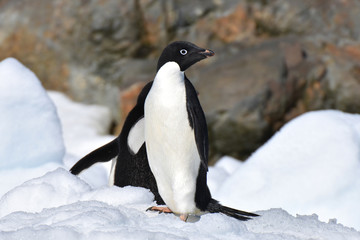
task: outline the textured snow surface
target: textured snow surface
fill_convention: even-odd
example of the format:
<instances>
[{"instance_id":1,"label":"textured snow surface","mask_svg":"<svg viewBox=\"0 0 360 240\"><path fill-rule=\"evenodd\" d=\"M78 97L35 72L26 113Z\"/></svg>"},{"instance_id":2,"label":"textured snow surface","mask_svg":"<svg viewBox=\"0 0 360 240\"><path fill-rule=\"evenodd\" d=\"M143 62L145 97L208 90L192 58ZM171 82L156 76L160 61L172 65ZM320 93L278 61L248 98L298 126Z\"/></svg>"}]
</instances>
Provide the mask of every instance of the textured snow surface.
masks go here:
<instances>
[{"instance_id":1,"label":"textured snow surface","mask_svg":"<svg viewBox=\"0 0 360 240\"><path fill-rule=\"evenodd\" d=\"M154 204L153 195L147 189L132 187L119 188L107 186L108 164L98 164L85 171L78 177L69 173L68 169L85 154L114 138L104 135L111 121L109 111L101 107L75 103L59 93L53 92L49 93L57 108L63 130L63 137L60 133L60 126L54 106L36 77L13 58L0 63L0 107L10 116L15 116L20 108L22 113L32 112L21 119L22 137L17 139L17 145L0 146L0 209L0 240L19 239L136 239L253 239L276 240L333 239L360 240L360 231L359 218L360 214L358 205L360 193L359 179L359 115L347 114L336 111L322 111L309 113L299 117L288 124L266 144L256 152L244 164L230 157L223 157L214 167L210 167L208 178L209 186L215 197L224 204L244 210L255 211L262 216L250 221L243 222L218 214L206 214L187 223L181 221L174 214L159 214L145 210ZM0 125L6 123L9 128L2 129L0 142L17 135L17 128L8 123L9 117L0 117ZM50 137L34 138L34 128L40 133L46 129L53 132ZM26 99L26 91L21 91L24 85L38 95ZM4 83L2 75L15 80ZM32 141L46 148L31 147ZM28 155L37 155L30 165ZM7 101L18 102L11 109ZM54 143L58 144L59 151L52 149ZM38 99L37 105L30 103L32 99ZM23 151L17 151L17 146L23 146ZM5 89L14 89L12 95ZM64 144L67 152L64 157ZM32 111L37 116L36 122ZM43 114L50 118L42 118Z\"/></svg>"},{"instance_id":2,"label":"textured snow surface","mask_svg":"<svg viewBox=\"0 0 360 240\"><path fill-rule=\"evenodd\" d=\"M193 223L185 223L173 214L160 214L144 211L153 204L153 196L147 189L131 187L120 188L116 187L105 187L93 189L86 183L77 177L73 176L63 169L57 169L42 177L31 180L5 194L0 201L0 239L99 239L229 239L267 239L271 240L308 239L359 239L360 233L354 230L335 223L324 223L319 221L316 215L291 217L286 211L279 209L273 209L257 212L263 216L251 221L243 222L218 214L207 214L202 216L200 220Z\"/></svg>"}]
</instances>

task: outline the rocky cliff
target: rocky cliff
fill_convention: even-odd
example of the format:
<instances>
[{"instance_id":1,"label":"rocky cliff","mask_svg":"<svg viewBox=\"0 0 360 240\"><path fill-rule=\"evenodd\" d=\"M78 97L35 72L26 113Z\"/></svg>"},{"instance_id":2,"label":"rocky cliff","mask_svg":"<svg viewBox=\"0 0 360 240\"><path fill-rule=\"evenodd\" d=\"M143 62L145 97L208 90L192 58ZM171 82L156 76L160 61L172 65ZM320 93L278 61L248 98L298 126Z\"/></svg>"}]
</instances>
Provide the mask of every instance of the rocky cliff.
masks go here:
<instances>
[{"instance_id":1,"label":"rocky cliff","mask_svg":"<svg viewBox=\"0 0 360 240\"><path fill-rule=\"evenodd\" d=\"M79 1L59 0L0 0L0 59L10 56L17 58L35 72L46 88L65 92L75 100L106 105L112 109L116 120L121 123L143 83L152 80L155 74L156 60L164 46L174 40L186 40L216 51L216 56L193 67L187 74L198 89L200 99L208 119L211 144L211 153L214 159L218 156L227 154L244 159L290 119L307 111L330 108L360 113L360 2L356 0L257 0L251 1L215 0L211 1L199 0L83 0Z\"/></svg>"}]
</instances>

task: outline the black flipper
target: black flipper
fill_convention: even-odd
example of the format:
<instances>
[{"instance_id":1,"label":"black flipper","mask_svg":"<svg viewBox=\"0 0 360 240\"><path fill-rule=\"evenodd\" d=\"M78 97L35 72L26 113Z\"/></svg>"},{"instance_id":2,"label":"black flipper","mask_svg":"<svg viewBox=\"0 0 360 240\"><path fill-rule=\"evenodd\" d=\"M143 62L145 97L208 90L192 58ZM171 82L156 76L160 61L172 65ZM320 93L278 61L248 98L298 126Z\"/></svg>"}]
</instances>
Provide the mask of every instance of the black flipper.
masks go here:
<instances>
[{"instance_id":1,"label":"black flipper","mask_svg":"<svg viewBox=\"0 0 360 240\"><path fill-rule=\"evenodd\" d=\"M188 117L190 126L194 129L195 139L200 157L202 166L208 171L208 133L206 119L197 96L197 92L192 84L185 75L185 80L186 98Z\"/></svg>"},{"instance_id":2,"label":"black flipper","mask_svg":"<svg viewBox=\"0 0 360 240\"><path fill-rule=\"evenodd\" d=\"M77 162L70 170L71 173L75 175L79 174L82 171L88 168L94 164L98 162L105 162L109 161L118 155L119 153L118 138L115 138L114 140L95 150L88 154Z\"/></svg>"},{"instance_id":3,"label":"black flipper","mask_svg":"<svg viewBox=\"0 0 360 240\"><path fill-rule=\"evenodd\" d=\"M205 116L197 96L197 92L194 87L185 75L185 82L188 118L190 126L194 129L195 139L201 162L197 179L196 191L195 196L195 201L198 208L203 211L207 211L211 213L222 213L228 216L244 221L251 219L251 217L255 217L259 215L227 207L222 205L216 200L211 197L211 194L207 185L208 157L208 134L206 120Z\"/></svg>"},{"instance_id":4,"label":"black flipper","mask_svg":"<svg viewBox=\"0 0 360 240\"><path fill-rule=\"evenodd\" d=\"M235 209L221 205L217 200L213 199L211 199L207 207L207 211L208 211L211 213L222 213L230 217L232 217L242 221L246 221L252 219L251 217L255 217L259 216L259 215L252 213Z\"/></svg>"}]
</instances>

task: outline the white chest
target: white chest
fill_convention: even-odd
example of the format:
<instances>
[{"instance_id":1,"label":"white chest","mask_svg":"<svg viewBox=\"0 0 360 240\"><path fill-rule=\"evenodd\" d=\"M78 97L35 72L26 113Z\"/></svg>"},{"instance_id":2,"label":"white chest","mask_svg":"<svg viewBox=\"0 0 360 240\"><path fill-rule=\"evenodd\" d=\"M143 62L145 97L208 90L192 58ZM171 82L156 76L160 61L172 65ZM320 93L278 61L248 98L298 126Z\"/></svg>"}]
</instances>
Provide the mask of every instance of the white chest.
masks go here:
<instances>
[{"instance_id":1,"label":"white chest","mask_svg":"<svg viewBox=\"0 0 360 240\"><path fill-rule=\"evenodd\" d=\"M145 139L150 167L155 177L158 187L160 195L171 210L178 213L193 213L197 211L194 200L195 199L196 183L197 176L200 164L200 158L196 146L194 132L189 124L188 115L186 107L186 93L183 74L176 63L167 63L159 70L152 87L145 102Z\"/></svg>"}]
</instances>

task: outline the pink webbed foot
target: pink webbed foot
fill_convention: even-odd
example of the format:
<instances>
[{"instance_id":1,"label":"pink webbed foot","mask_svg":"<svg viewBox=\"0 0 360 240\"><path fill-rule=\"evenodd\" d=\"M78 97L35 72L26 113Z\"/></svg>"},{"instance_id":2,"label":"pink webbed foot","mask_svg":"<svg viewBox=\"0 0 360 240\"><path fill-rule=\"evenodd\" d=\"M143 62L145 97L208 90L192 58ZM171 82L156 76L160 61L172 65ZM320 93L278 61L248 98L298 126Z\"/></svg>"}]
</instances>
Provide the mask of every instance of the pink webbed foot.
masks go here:
<instances>
[{"instance_id":1,"label":"pink webbed foot","mask_svg":"<svg viewBox=\"0 0 360 240\"><path fill-rule=\"evenodd\" d=\"M163 207L151 206L153 207L149 207L146 211L156 211L160 213L174 213L167 207Z\"/></svg>"}]
</instances>

